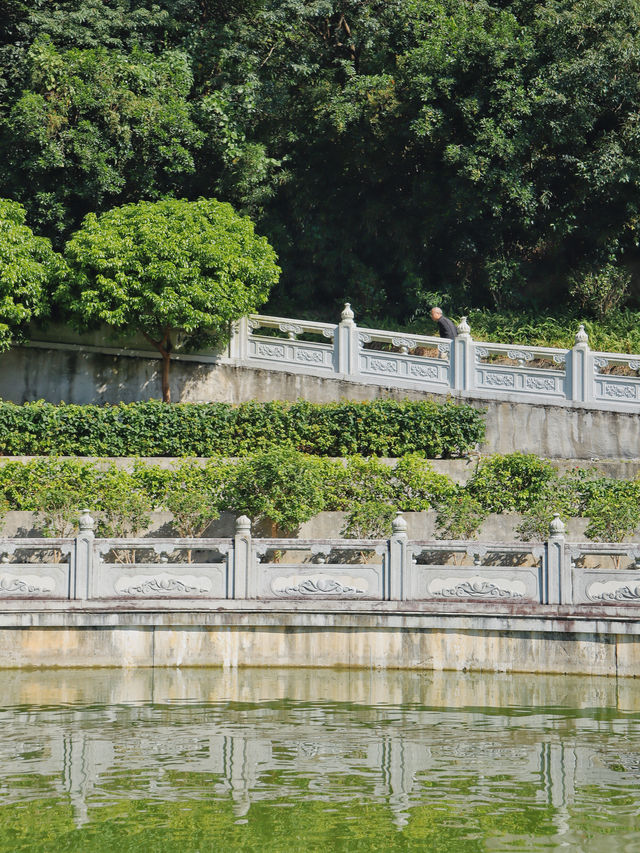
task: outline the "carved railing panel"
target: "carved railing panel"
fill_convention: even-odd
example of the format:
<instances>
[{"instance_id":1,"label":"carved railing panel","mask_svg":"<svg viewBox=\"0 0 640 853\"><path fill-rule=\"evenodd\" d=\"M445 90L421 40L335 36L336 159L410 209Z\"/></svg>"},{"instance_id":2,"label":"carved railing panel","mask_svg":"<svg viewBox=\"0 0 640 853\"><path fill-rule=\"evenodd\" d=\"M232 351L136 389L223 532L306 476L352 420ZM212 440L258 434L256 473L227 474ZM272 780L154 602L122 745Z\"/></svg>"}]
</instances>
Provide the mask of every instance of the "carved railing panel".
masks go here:
<instances>
[{"instance_id":1,"label":"carved railing panel","mask_svg":"<svg viewBox=\"0 0 640 853\"><path fill-rule=\"evenodd\" d=\"M275 338L251 336L249 340L249 357L258 361L264 361L281 365L288 365L300 368L311 368L323 372L333 372L333 349L330 345L291 340L282 340Z\"/></svg>"},{"instance_id":2,"label":"carved railing panel","mask_svg":"<svg viewBox=\"0 0 640 853\"><path fill-rule=\"evenodd\" d=\"M592 358L593 368L593 396L595 400L617 403L633 403L640 402L640 356L636 356L617 353L594 353Z\"/></svg>"},{"instance_id":3,"label":"carved railing panel","mask_svg":"<svg viewBox=\"0 0 640 853\"><path fill-rule=\"evenodd\" d=\"M567 559L570 563L573 580L573 599L575 604L631 604L640 605L640 544L632 543L622 543L618 545L607 543L590 543L574 544L567 545Z\"/></svg>"},{"instance_id":4,"label":"carved railing panel","mask_svg":"<svg viewBox=\"0 0 640 853\"><path fill-rule=\"evenodd\" d=\"M566 353L558 350L540 347L523 347L486 343L475 343L475 384L478 389L482 389L548 397L562 399L566 397Z\"/></svg>"},{"instance_id":5,"label":"carved railing panel","mask_svg":"<svg viewBox=\"0 0 640 853\"><path fill-rule=\"evenodd\" d=\"M95 539L94 544L94 557L91 588L91 598L200 598L224 599L230 596L228 556L232 548L231 540L127 540ZM202 559L203 553L207 559Z\"/></svg>"},{"instance_id":6,"label":"carved railing panel","mask_svg":"<svg viewBox=\"0 0 640 853\"><path fill-rule=\"evenodd\" d=\"M263 599L304 599L308 600L363 599L381 600L384 596L387 571L387 540L319 540L315 541L299 540L260 540L253 545L256 563L255 579L255 597ZM292 554L298 558L296 562L291 561Z\"/></svg>"},{"instance_id":7,"label":"carved railing panel","mask_svg":"<svg viewBox=\"0 0 640 853\"><path fill-rule=\"evenodd\" d=\"M381 382L386 378L387 382L397 380L419 384L440 385L448 390L451 386L451 370L449 361L426 357L405 355L373 350L362 350L360 354L360 372L366 376L376 376Z\"/></svg>"},{"instance_id":8,"label":"carved railing panel","mask_svg":"<svg viewBox=\"0 0 640 853\"><path fill-rule=\"evenodd\" d=\"M0 541L0 599L46 598L57 599L68 599L70 594L71 579L74 569L74 549L75 541L71 539L5 539Z\"/></svg>"},{"instance_id":9,"label":"carved railing panel","mask_svg":"<svg viewBox=\"0 0 640 853\"><path fill-rule=\"evenodd\" d=\"M518 602L523 601L540 602L544 599L542 578L544 551L543 546L524 543L492 544L469 542L426 542L409 544L407 550L407 576L405 586L407 599L416 600L456 600L479 601L485 600ZM445 562L442 557L450 558Z\"/></svg>"}]
</instances>

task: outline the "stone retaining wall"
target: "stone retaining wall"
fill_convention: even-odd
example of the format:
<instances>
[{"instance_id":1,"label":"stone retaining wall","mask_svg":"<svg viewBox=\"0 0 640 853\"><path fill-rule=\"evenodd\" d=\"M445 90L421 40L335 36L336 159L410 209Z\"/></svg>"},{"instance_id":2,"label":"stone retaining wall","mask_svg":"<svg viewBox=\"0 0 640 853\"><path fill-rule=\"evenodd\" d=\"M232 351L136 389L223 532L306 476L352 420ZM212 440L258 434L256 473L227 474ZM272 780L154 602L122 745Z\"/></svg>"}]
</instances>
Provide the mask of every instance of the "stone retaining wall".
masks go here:
<instances>
[{"instance_id":1,"label":"stone retaining wall","mask_svg":"<svg viewBox=\"0 0 640 853\"><path fill-rule=\"evenodd\" d=\"M612 607L596 614L560 608L542 613L533 606L527 613L502 607L487 613L487 604L430 608L424 604L421 612L402 612L394 602L383 602L365 609L362 603L336 604L333 613L321 612L301 605L299 612L280 612L266 602L231 609L227 601L225 611L194 608L162 613L162 606L132 610L66 606L64 610L32 606L19 611L3 609L0 613L0 668L45 667L178 667L211 666L347 667L369 669L394 669L561 673L640 677L640 623Z\"/></svg>"},{"instance_id":2,"label":"stone retaining wall","mask_svg":"<svg viewBox=\"0 0 640 853\"><path fill-rule=\"evenodd\" d=\"M487 439L480 449L484 453L532 452L549 458L588 460L594 459L636 459L640 453L639 414L558 402L548 405L491 399L454 393L449 398L468 403L486 411ZM29 347L17 348L3 355L0 361L0 398L19 403L40 399L55 403L117 403L160 398L159 359L116 349L111 352L61 345L56 348ZM246 401L295 400L302 398L315 402L346 400L363 401L380 398L401 399L446 399L436 394L394 387L392 383L381 385L272 370L256 369L218 363L212 358L206 361L179 359L172 364L172 391L174 400L185 402L219 401L233 403Z\"/></svg>"}]
</instances>

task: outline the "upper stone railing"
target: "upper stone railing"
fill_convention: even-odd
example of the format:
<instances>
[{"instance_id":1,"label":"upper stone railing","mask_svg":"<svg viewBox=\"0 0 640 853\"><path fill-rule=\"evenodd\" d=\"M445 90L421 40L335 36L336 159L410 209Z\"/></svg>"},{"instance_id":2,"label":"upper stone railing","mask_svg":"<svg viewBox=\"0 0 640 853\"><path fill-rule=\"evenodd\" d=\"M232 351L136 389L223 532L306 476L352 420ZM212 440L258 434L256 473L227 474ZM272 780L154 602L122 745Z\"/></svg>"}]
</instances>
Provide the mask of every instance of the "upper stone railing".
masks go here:
<instances>
[{"instance_id":1,"label":"upper stone railing","mask_svg":"<svg viewBox=\"0 0 640 853\"><path fill-rule=\"evenodd\" d=\"M591 351L584 327L580 325L573 348L565 349L475 341L464 316L458 327L458 337L453 341L430 336L357 327L351 307L347 303L338 324L323 323L260 315L250 315L235 324L227 355L222 360L236 365L332 378L444 394L453 392L495 399L516 398L541 404L574 403L602 407L636 410L640 409L640 355Z\"/></svg>"}]
</instances>

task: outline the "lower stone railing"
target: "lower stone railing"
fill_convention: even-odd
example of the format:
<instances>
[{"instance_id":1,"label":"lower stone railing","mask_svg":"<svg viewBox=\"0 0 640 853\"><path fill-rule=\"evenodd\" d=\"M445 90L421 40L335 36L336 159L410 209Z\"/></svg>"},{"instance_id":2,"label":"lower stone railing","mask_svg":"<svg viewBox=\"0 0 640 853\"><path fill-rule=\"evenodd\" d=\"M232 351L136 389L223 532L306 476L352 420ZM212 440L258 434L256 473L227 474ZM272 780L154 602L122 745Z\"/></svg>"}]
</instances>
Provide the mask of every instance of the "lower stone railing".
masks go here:
<instances>
[{"instance_id":1,"label":"lower stone railing","mask_svg":"<svg viewBox=\"0 0 640 853\"><path fill-rule=\"evenodd\" d=\"M223 608L225 601L289 601L294 609L299 600L313 601L318 610L330 608L333 601L445 602L465 601L547 605L640 605L640 543L566 543L562 521L555 517L546 542L507 542L409 540L405 520L398 513L390 539L253 539L248 517L237 518L235 537L209 539L160 538L111 539L95 538L93 517L85 510L77 537L61 539L0 539L0 600L148 601L167 600L179 607L182 600L210 601Z\"/></svg>"}]
</instances>

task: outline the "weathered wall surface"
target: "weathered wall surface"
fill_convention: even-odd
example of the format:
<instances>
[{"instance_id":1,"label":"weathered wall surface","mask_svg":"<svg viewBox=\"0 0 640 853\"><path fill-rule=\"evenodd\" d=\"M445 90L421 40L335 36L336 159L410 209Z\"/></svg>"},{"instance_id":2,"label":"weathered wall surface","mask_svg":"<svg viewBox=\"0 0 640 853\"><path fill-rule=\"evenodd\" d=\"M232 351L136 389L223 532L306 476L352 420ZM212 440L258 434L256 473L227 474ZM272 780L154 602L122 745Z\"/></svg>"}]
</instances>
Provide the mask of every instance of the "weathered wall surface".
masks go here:
<instances>
[{"instance_id":1,"label":"weathered wall surface","mask_svg":"<svg viewBox=\"0 0 640 853\"><path fill-rule=\"evenodd\" d=\"M603 476L619 479L637 479L640 475L640 459L607 459L589 460L555 458L550 461L554 468L561 473L580 467L598 470ZM137 461L167 469L173 469L185 462L183 457L79 457L84 461L103 467L112 465L132 472ZM476 469L476 458L471 457L456 459L430 459L430 464L435 471L451 478L455 483L463 485L469 481ZM15 461L25 463L41 457L25 456L0 457L0 465ZM379 457L379 462L394 467L398 460L394 458ZM200 457L195 459L196 463L204 466L207 462L206 458Z\"/></svg>"},{"instance_id":2,"label":"weathered wall surface","mask_svg":"<svg viewBox=\"0 0 640 853\"><path fill-rule=\"evenodd\" d=\"M587 618L556 614L552 617L532 614L516 618L512 615L444 614L376 612L320 613L311 611L286 614L262 610L257 602L252 612L130 613L114 610L99 613L75 612L0 613L0 668L73 666L122 667L248 666L319 667L557 673L627 676L640 676L640 640L638 624L625 619Z\"/></svg>"},{"instance_id":3,"label":"weathered wall surface","mask_svg":"<svg viewBox=\"0 0 640 853\"><path fill-rule=\"evenodd\" d=\"M518 513L489 514L478 532L477 539L494 542L513 542L519 539L516 529L523 519ZM333 539L340 537L346 516L345 512L322 512L300 526L297 536L303 539ZM4 516L0 529L3 537L23 537L44 535L42 527L38 522L36 513L23 511L10 511ZM432 539L436 535L435 511L431 510L427 512L407 512L402 515L407 520L409 537L416 539ZM234 536L236 515L224 512L204 533L210 538ZM169 512L153 512L151 526L147 535L151 537L163 537L176 535L171 523L172 517ZM584 541L584 531L589 520L577 518L567 521L567 536L569 540ZM263 528L258 525L254 531L256 535L271 536L271 526L265 524ZM639 531L630 537L629 541L638 541Z\"/></svg>"},{"instance_id":4,"label":"weathered wall surface","mask_svg":"<svg viewBox=\"0 0 640 853\"><path fill-rule=\"evenodd\" d=\"M518 450L552 458L588 460L595 458L632 459L640 456L640 417L636 414L564 404L542 405L485 399L459 398L486 411L487 437L481 451L506 453ZM85 403L131 402L159 397L159 360L151 357L137 357L85 350L30 347L13 349L0 358L0 397L18 403L41 399L52 402ZM184 402L223 401L234 403L252 399L261 401L306 399L317 402L349 400L438 398L432 395L385 386L281 372L251 369L216 363L212 356L208 361L181 359L172 365L173 398Z\"/></svg>"}]
</instances>

